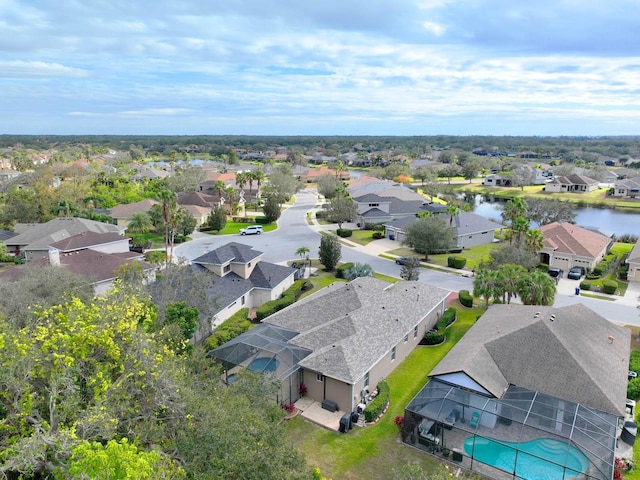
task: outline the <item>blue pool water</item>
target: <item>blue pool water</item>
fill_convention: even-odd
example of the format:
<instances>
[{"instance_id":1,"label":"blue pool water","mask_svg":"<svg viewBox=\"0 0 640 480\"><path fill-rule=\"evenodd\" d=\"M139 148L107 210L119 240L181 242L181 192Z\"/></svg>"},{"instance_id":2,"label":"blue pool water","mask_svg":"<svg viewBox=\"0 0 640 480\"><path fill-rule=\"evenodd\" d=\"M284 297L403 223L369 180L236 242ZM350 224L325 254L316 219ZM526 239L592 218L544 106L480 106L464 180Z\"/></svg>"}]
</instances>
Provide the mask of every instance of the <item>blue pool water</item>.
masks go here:
<instances>
[{"instance_id":1,"label":"blue pool water","mask_svg":"<svg viewBox=\"0 0 640 480\"><path fill-rule=\"evenodd\" d=\"M467 438L464 443L464 449L467 456L473 455L474 459L511 473L515 471L517 476L528 480L560 480L570 478L586 472L589 466L589 460L581 451L563 441L550 438L542 438L523 443L503 442L497 442L486 438L474 436Z\"/></svg>"},{"instance_id":2,"label":"blue pool water","mask_svg":"<svg viewBox=\"0 0 640 480\"><path fill-rule=\"evenodd\" d=\"M259 372L275 372L280 362L276 358L268 357L258 357L251 361L247 368L252 371Z\"/></svg>"}]
</instances>

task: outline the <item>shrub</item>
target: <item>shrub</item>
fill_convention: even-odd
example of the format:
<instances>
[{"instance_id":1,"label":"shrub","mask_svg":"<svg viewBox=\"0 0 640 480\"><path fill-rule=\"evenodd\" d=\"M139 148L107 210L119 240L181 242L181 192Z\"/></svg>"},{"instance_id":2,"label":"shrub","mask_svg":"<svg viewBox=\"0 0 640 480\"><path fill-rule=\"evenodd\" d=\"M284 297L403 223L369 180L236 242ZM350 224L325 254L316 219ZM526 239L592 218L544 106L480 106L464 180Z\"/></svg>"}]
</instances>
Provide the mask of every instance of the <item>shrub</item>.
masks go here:
<instances>
[{"instance_id":1,"label":"shrub","mask_svg":"<svg viewBox=\"0 0 640 480\"><path fill-rule=\"evenodd\" d=\"M604 280L602 284L604 293L611 294L615 294L618 288L618 284L616 281L607 279L608 280Z\"/></svg>"},{"instance_id":2,"label":"shrub","mask_svg":"<svg viewBox=\"0 0 640 480\"><path fill-rule=\"evenodd\" d=\"M248 216L250 217L244 217L246 216L241 217L237 216L232 217L232 219L233 223L253 223L254 221L254 217Z\"/></svg>"},{"instance_id":3,"label":"shrub","mask_svg":"<svg viewBox=\"0 0 640 480\"><path fill-rule=\"evenodd\" d=\"M454 307L448 307L445 311L442 317L438 320L437 325L438 329L442 328L446 328L454 322L457 316L457 313Z\"/></svg>"},{"instance_id":4,"label":"shrub","mask_svg":"<svg viewBox=\"0 0 640 480\"><path fill-rule=\"evenodd\" d=\"M375 239L380 239L384 238L384 232L383 232L376 231L372 233L372 238Z\"/></svg>"},{"instance_id":5,"label":"shrub","mask_svg":"<svg viewBox=\"0 0 640 480\"><path fill-rule=\"evenodd\" d=\"M336 274L336 278L340 278L344 279L345 277L345 272L350 269L354 267L354 263L352 262L348 262L341 265L337 268Z\"/></svg>"},{"instance_id":6,"label":"shrub","mask_svg":"<svg viewBox=\"0 0 640 480\"><path fill-rule=\"evenodd\" d=\"M255 218L253 220L255 224L261 224L263 225L268 224L270 223L266 217L264 216L253 217Z\"/></svg>"},{"instance_id":7,"label":"shrub","mask_svg":"<svg viewBox=\"0 0 640 480\"><path fill-rule=\"evenodd\" d=\"M447 260L448 264L449 267L458 269L462 269L465 265L467 260L465 257L459 256L449 256Z\"/></svg>"},{"instance_id":8,"label":"shrub","mask_svg":"<svg viewBox=\"0 0 640 480\"><path fill-rule=\"evenodd\" d=\"M640 350L632 350L631 353L630 357L629 370L640 372Z\"/></svg>"},{"instance_id":9,"label":"shrub","mask_svg":"<svg viewBox=\"0 0 640 480\"><path fill-rule=\"evenodd\" d=\"M349 237L352 236L352 230L348 229L337 229L336 234L337 232L337 235L343 238Z\"/></svg>"},{"instance_id":10,"label":"shrub","mask_svg":"<svg viewBox=\"0 0 640 480\"><path fill-rule=\"evenodd\" d=\"M207 338L204 343L208 349L213 349L231 340L242 333L248 331L251 327L251 323L247 317L249 310L245 308L240 310L233 315L216 328L212 335Z\"/></svg>"},{"instance_id":11,"label":"shrub","mask_svg":"<svg viewBox=\"0 0 640 480\"><path fill-rule=\"evenodd\" d=\"M631 379L628 383L627 392L627 398L632 399L638 399L640 396L640 377L639 377Z\"/></svg>"},{"instance_id":12,"label":"shrub","mask_svg":"<svg viewBox=\"0 0 640 480\"><path fill-rule=\"evenodd\" d=\"M390 390L388 385L385 380L381 380L377 385L378 395L366 406L364 412L366 422L371 422L380 416L389 402Z\"/></svg>"},{"instance_id":13,"label":"shrub","mask_svg":"<svg viewBox=\"0 0 640 480\"><path fill-rule=\"evenodd\" d=\"M582 281L579 286L580 286L581 289L587 291L591 289L592 287L592 283L587 281Z\"/></svg>"},{"instance_id":14,"label":"shrub","mask_svg":"<svg viewBox=\"0 0 640 480\"><path fill-rule=\"evenodd\" d=\"M374 232L384 232L384 226L380 224L377 224L373 226L372 229Z\"/></svg>"},{"instance_id":15,"label":"shrub","mask_svg":"<svg viewBox=\"0 0 640 480\"><path fill-rule=\"evenodd\" d=\"M445 341L445 336L446 334L445 329L438 329L431 332L426 332L424 336L424 343L428 345L437 345Z\"/></svg>"},{"instance_id":16,"label":"shrub","mask_svg":"<svg viewBox=\"0 0 640 480\"><path fill-rule=\"evenodd\" d=\"M459 296L458 296L460 303L464 306L468 308L472 308L473 306L473 297L468 290L460 290L459 292Z\"/></svg>"}]
</instances>

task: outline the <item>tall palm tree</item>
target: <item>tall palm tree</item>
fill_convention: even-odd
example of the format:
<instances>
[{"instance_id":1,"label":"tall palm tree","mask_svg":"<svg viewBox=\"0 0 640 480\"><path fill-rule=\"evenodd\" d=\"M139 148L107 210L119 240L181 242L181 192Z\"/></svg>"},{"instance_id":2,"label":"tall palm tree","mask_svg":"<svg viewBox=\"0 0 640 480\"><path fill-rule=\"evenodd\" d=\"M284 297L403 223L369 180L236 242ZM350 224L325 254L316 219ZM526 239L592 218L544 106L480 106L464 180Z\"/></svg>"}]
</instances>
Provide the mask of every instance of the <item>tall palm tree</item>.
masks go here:
<instances>
[{"instance_id":1,"label":"tall palm tree","mask_svg":"<svg viewBox=\"0 0 640 480\"><path fill-rule=\"evenodd\" d=\"M166 259L167 265L170 260L170 250L169 246L171 243L171 251L172 247L173 235L170 235L171 230L171 226L174 222L174 217L176 216L177 204L176 194L172 191L167 189L162 189L157 194L157 200L161 203L163 225L164 227L165 249Z\"/></svg>"},{"instance_id":2,"label":"tall palm tree","mask_svg":"<svg viewBox=\"0 0 640 480\"><path fill-rule=\"evenodd\" d=\"M153 223L150 216L144 212L135 212L129 219L128 226L128 230L135 233L145 233L151 231L153 228Z\"/></svg>"},{"instance_id":3,"label":"tall palm tree","mask_svg":"<svg viewBox=\"0 0 640 480\"><path fill-rule=\"evenodd\" d=\"M257 169L253 174L253 178L256 182L257 186L257 191L259 195L261 185L265 178L264 172L260 169Z\"/></svg>"},{"instance_id":4,"label":"tall palm tree","mask_svg":"<svg viewBox=\"0 0 640 480\"><path fill-rule=\"evenodd\" d=\"M213 187L214 189L218 194L221 200L222 198L227 186L226 185L223 181L219 180L218 180L214 183Z\"/></svg>"},{"instance_id":5,"label":"tall palm tree","mask_svg":"<svg viewBox=\"0 0 640 480\"><path fill-rule=\"evenodd\" d=\"M295 253L300 256L301 260L304 260L306 253L307 255L310 251L308 247L304 246L302 246L297 249Z\"/></svg>"},{"instance_id":6,"label":"tall palm tree","mask_svg":"<svg viewBox=\"0 0 640 480\"><path fill-rule=\"evenodd\" d=\"M530 273L522 276L519 283L518 289L518 293L524 305L552 305L554 301L557 287L553 278L546 273L540 270L535 270Z\"/></svg>"},{"instance_id":7,"label":"tall palm tree","mask_svg":"<svg viewBox=\"0 0 640 480\"><path fill-rule=\"evenodd\" d=\"M251 171L249 171L245 173L246 178L249 185L249 192L250 202L253 198L252 193L253 183L256 179L255 173Z\"/></svg>"},{"instance_id":8,"label":"tall palm tree","mask_svg":"<svg viewBox=\"0 0 640 480\"><path fill-rule=\"evenodd\" d=\"M505 205L502 214L501 214L503 221L509 221L510 226L513 231L514 225L518 218L526 218L527 206L526 202L523 198L519 197L515 197L508 201ZM510 239L510 245L513 237L513 232Z\"/></svg>"},{"instance_id":9,"label":"tall palm tree","mask_svg":"<svg viewBox=\"0 0 640 480\"><path fill-rule=\"evenodd\" d=\"M544 245L544 236L539 229L529 229L525 234L525 244L531 251L536 252L540 251Z\"/></svg>"},{"instance_id":10,"label":"tall palm tree","mask_svg":"<svg viewBox=\"0 0 640 480\"><path fill-rule=\"evenodd\" d=\"M501 278L503 290L503 304L505 300L506 295L506 303L510 304L511 299L518 296L518 287L520 279L522 276L527 274L527 269L520 265L507 264L502 266L498 269L501 273Z\"/></svg>"}]
</instances>

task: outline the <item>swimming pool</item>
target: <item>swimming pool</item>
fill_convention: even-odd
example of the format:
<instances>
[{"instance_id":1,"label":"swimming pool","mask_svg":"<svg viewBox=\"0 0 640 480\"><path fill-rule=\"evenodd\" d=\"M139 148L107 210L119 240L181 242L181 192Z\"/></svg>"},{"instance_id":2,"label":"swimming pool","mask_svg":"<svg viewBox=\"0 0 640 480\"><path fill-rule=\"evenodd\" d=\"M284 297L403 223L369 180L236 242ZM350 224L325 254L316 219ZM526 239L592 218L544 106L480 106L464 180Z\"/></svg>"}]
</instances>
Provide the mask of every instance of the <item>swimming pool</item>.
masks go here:
<instances>
[{"instance_id":1,"label":"swimming pool","mask_svg":"<svg viewBox=\"0 0 640 480\"><path fill-rule=\"evenodd\" d=\"M276 358L268 357L260 357L253 359L247 368L252 371L259 372L273 372L277 370L279 362Z\"/></svg>"},{"instance_id":2,"label":"swimming pool","mask_svg":"<svg viewBox=\"0 0 640 480\"><path fill-rule=\"evenodd\" d=\"M477 436L467 437L464 443L464 449L467 456L473 456L474 459L510 473L514 472L518 477L528 480L560 480L573 477L586 472L589 466L589 460L580 450L560 440L549 438L542 438L518 444L514 442L500 442Z\"/></svg>"}]
</instances>

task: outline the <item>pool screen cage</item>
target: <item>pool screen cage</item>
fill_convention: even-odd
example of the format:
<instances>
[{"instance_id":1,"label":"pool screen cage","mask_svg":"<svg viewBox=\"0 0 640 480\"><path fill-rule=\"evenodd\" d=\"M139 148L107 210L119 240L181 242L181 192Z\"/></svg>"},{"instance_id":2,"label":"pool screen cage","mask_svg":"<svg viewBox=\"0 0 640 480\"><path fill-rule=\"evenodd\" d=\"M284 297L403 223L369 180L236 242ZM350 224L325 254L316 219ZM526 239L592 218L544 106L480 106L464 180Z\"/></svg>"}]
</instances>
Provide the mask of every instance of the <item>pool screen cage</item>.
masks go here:
<instances>
[{"instance_id":1,"label":"pool screen cage","mask_svg":"<svg viewBox=\"0 0 640 480\"><path fill-rule=\"evenodd\" d=\"M583 405L511 385L500 400L446 383L434 378L417 394L405 410L403 441L436 455L449 455L464 468L492 478L501 479L583 478L609 480L613 478L618 417Z\"/></svg>"},{"instance_id":2,"label":"pool screen cage","mask_svg":"<svg viewBox=\"0 0 640 480\"><path fill-rule=\"evenodd\" d=\"M311 353L311 350L289 344L289 340L298 335L298 332L263 323L216 348L207 354L221 363L224 369L223 379L227 383L231 383L236 373L242 369L248 369L257 373L274 375L281 383L281 391L276 400L280 403L294 403L299 397L299 391L300 383L298 362Z\"/></svg>"}]
</instances>

